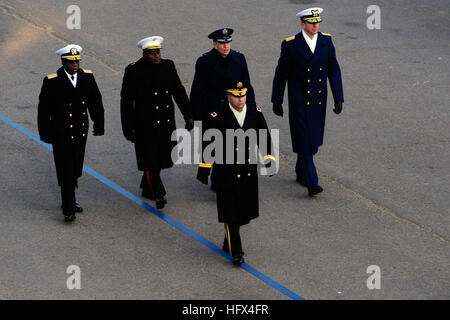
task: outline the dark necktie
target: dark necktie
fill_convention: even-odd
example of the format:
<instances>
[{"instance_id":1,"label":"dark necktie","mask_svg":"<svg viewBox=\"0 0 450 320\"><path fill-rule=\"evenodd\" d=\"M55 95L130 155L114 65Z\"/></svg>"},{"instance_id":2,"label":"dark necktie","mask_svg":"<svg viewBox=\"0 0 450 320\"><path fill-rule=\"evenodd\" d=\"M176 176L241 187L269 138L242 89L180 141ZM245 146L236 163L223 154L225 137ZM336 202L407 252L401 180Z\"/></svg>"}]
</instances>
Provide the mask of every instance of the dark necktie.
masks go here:
<instances>
[{"instance_id":1,"label":"dark necktie","mask_svg":"<svg viewBox=\"0 0 450 320\"><path fill-rule=\"evenodd\" d=\"M74 76L73 75L71 76L72 82L74 80Z\"/></svg>"}]
</instances>

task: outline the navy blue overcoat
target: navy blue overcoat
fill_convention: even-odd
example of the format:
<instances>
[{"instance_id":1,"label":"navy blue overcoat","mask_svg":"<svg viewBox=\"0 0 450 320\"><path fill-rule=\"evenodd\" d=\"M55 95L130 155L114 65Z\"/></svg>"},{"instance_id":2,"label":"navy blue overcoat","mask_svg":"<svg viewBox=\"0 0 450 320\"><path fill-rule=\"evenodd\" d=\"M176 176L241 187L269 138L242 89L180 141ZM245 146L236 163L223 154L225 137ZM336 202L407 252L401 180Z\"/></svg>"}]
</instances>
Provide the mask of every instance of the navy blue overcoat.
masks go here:
<instances>
[{"instance_id":1,"label":"navy blue overcoat","mask_svg":"<svg viewBox=\"0 0 450 320\"><path fill-rule=\"evenodd\" d=\"M196 63L195 69L195 73L190 95L190 100L193 107L194 115L194 120L206 120L208 116L217 106L226 101L227 92L225 91L230 83L235 83L239 81L244 81L248 84L247 101L254 101L254 92L251 86L247 63L244 55L236 50L231 50L226 59L221 57L215 48L199 57Z\"/></svg>"},{"instance_id":2,"label":"navy blue overcoat","mask_svg":"<svg viewBox=\"0 0 450 320\"><path fill-rule=\"evenodd\" d=\"M273 82L272 103L283 103L283 99L286 83L288 83L289 119L291 138L294 152L304 154L315 154L323 143L326 112L327 94L327 78L329 79L334 101L344 101L340 67L336 58L335 49L329 34L319 32L314 54L312 53L301 32L296 35L285 39L281 45L281 54L277 65Z\"/></svg>"}]
</instances>

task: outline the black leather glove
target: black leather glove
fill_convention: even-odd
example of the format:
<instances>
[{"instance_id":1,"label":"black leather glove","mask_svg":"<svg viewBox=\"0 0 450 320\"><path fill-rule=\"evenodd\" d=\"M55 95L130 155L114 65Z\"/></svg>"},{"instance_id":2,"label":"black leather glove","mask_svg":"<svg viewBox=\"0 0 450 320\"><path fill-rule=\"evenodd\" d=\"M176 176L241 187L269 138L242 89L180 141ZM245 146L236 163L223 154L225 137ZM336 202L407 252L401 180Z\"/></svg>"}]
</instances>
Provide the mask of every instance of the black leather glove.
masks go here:
<instances>
[{"instance_id":1,"label":"black leather glove","mask_svg":"<svg viewBox=\"0 0 450 320\"><path fill-rule=\"evenodd\" d=\"M283 114L283 109L282 104L274 103L273 106L273 112L276 114L274 115L281 116L282 118Z\"/></svg>"},{"instance_id":2,"label":"black leather glove","mask_svg":"<svg viewBox=\"0 0 450 320\"><path fill-rule=\"evenodd\" d=\"M335 108L333 110L335 114L340 114L342 111L343 105L343 101L336 101L335 106Z\"/></svg>"},{"instance_id":3,"label":"black leather glove","mask_svg":"<svg viewBox=\"0 0 450 320\"><path fill-rule=\"evenodd\" d=\"M100 136L104 135L104 130L97 130L99 129L95 130L94 128L93 135L96 136Z\"/></svg>"},{"instance_id":4,"label":"black leather glove","mask_svg":"<svg viewBox=\"0 0 450 320\"><path fill-rule=\"evenodd\" d=\"M126 135L125 133L125 138L129 141L133 143L135 142L134 130L130 130L130 133L129 131Z\"/></svg>"},{"instance_id":5,"label":"black leather glove","mask_svg":"<svg viewBox=\"0 0 450 320\"><path fill-rule=\"evenodd\" d=\"M273 161L269 161L269 162L265 164L265 168L269 169L271 166ZM272 174L270 175L268 176L271 177L274 175Z\"/></svg>"},{"instance_id":6,"label":"black leather glove","mask_svg":"<svg viewBox=\"0 0 450 320\"><path fill-rule=\"evenodd\" d=\"M197 180L198 180L204 184L208 184L208 177L210 174L210 168L202 167L199 166L198 169L197 176Z\"/></svg>"},{"instance_id":7,"label":"black leather glove","mask_svg":"<svg viewBox=\"0 0 450 320\"><path fill-rule=\"evenodd\" d=\"M185 129L189 131L191 131L194 127L194 123L193 119L188 119L187 121L186 119Z\"/></svg>"}]
</instances>

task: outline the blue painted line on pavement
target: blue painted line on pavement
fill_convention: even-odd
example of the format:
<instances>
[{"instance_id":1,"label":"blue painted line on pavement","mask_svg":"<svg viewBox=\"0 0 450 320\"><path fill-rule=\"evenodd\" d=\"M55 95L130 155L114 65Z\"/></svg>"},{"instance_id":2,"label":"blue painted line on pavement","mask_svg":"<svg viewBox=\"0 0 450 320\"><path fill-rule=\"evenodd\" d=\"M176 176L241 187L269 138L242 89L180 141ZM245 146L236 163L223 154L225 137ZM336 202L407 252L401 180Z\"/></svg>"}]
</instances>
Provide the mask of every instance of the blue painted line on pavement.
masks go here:
<instances>
[{"instance_id":1,"label":"blue painted line on pavement","mask_svg":"<svg viewBox=\"0 0 450 320\"><path fill-rule=\"evenodd\" d=\"M163 220L182 232L219 254L231 261L231 257L215 244L203 237L157 209L141 199L87 166L83 166L83 171L95 178L109 187ZM275 289L294 300L303 300L305 299L280 284L246 263L244 263L240 266L246 271ZM10 119L1 114L0 115L0 120L51 151L52 150L52 146L41 141L39 137Z\"/></svg>"}]
</instances>

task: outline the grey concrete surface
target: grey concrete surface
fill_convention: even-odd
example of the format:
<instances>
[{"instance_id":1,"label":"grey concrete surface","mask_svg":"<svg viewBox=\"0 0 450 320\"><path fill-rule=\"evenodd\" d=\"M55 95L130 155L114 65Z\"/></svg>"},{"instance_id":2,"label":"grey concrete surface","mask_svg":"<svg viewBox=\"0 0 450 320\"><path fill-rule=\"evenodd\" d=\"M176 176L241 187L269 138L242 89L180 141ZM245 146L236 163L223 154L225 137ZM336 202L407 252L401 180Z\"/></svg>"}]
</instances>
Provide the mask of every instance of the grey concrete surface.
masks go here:
<instances>
[{"instance_id":1,"label":"grey concrete surface","mask_svg":"<svg viewBox=\"0 0 450 320\"><path fill-rule=\"evenodd\" d=\"M245 53L258 102L262 107L270 127L280 129L281 168L277 176L260 178L260 217L242 230L246 262L305 299L450 299L449 244L449 111L450 7L447 1L436 0L362 1L249 0L243 1L198 0L194 1L78 1L81 11L81 30L68 30L66 9L73 1L0 0L0 113L35 134L38 96L44 75L55 72L61 62L53 52L68 43L78 43L84 48L81 66L93 70L104 99L107 135L100 137L89 136L85 164L132 193L139 195L140 174L136 168L133 146L122 137L119 112L120 90L124 67L139 58L137 40L157 33L165 38L163 56L174 60L183 83L189 93L197 57L211 48L208 32L224 26L235 28L232 48ZM0 120L0 299L288 299L285 295L241 269L87 174L81 178L77 198L85 210L71 226L62 222L59 195L51 152ZM287 118L273 116L270 100L272 81L282 39L299 32L295 12L316 5L325 8L321 30L332 34L343 75L345 100L343 113L337 116L332 112L332 99L330 95L324 145L316 156L320 182L325 191L314 199L307 198L307 191L294 182L295 156L292 152ZM169 201L163 212L220 247L223 238L223 226L218 223L214 194L195 180L196 166L182 165L163 171ZM67 290L65 269L72 264L81 266L82 290ZM381 8L381 30L368 30L366 7L375 3ZM369 290L366 285L369 265L378 265L381 270L381 290ZM178 126L184 125L178 111Z\"/></svg>"}]
</instances>

